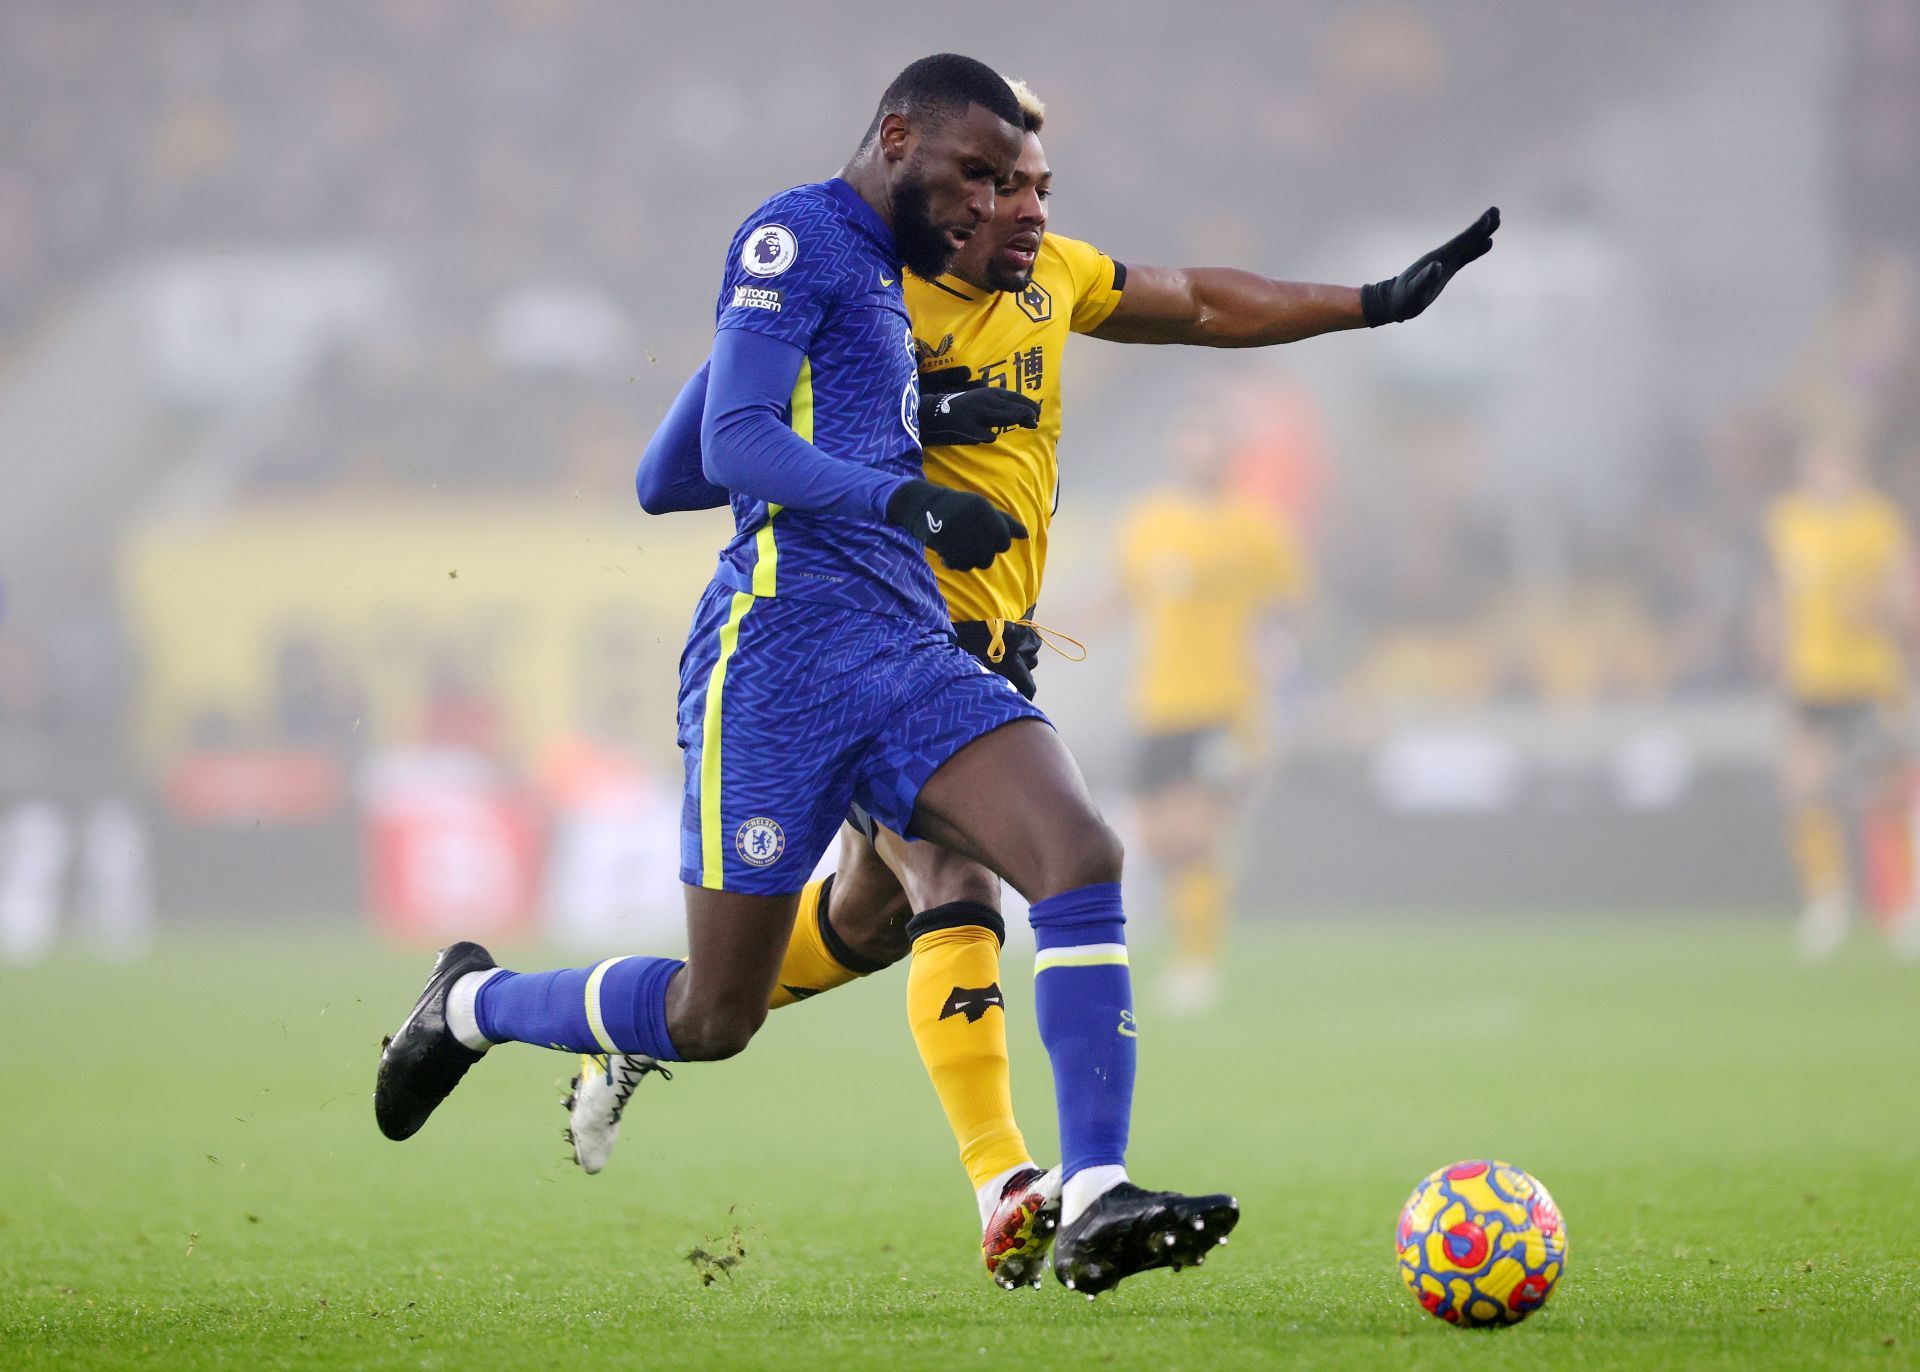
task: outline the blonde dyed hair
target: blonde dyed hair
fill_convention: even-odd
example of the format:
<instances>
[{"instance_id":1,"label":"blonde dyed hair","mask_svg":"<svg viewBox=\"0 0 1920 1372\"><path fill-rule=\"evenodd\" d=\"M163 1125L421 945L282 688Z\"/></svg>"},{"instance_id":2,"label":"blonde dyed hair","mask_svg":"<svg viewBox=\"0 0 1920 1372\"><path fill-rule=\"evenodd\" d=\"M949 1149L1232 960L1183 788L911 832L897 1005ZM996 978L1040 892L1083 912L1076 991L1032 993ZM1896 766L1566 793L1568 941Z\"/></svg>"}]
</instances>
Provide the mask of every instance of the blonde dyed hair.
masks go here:
<instances>
[{"instance_id":1,"label":"blonde dyed hair","mask_svg":"<svg viewBox=\"0 0 1920 1372\"><path fill-rule=\"evenodd\" d=\"M1023 130L1028 133L1039 133L1044 125L1046 108L1044 103L1021 78L1005 76L1006 82L1015 97L1021 112Z\"/></svg>"}]
</instances>

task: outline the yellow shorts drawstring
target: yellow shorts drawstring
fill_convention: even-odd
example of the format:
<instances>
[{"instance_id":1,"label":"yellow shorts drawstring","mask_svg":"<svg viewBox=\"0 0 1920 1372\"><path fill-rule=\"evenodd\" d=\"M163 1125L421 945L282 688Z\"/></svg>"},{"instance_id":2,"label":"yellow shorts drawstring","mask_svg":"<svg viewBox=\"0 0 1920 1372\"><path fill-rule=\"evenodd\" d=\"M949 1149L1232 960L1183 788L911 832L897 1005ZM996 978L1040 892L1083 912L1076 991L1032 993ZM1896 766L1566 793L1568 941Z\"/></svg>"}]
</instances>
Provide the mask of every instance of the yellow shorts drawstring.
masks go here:
<instances>
[{"instance_id":1,"label":"yellow shorts drawstring","mask_svg":"<svg viewBox=\"0 0 1920 1372\"><path fill-rule=\"evenodd\" d=\"M1083 643L1069 635L1024 618L1011 620L993 619L987 620L990 636L987 652L988 661L997 664L1005 658L1004 629L1009 623L1034 630L1043 644L1070 661L1079 662L1086 660L1087 650ZM1077 656L1053 642L1055 638L1071 645L1077 652Z\"/></svg>"}]
</instances>

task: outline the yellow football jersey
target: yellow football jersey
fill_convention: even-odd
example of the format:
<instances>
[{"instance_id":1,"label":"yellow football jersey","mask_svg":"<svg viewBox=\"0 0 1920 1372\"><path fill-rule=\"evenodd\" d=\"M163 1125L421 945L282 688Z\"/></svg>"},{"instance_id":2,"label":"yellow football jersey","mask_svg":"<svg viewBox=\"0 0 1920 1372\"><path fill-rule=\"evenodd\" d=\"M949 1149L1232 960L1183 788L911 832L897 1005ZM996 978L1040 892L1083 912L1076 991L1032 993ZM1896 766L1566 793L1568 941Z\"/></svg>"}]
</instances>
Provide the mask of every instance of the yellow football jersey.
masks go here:
<instances>
[{"instance_id":1,"label":"yellow football jersey","mask_svg":"<svg viewBox=\"0 0 1920 1372\"><path fill-rule=\"evenodd\" d=\"M980 494L1021 521L1030 533L983 571L955 572L930 553L933 570L955 621L1021 618L1039 599L1058 478L1056 450L1061 427L1060 373L1067 334L1095 330L1119 305L1125 270L1089 244L1049 233L1043 239L1028 288L1018 293L982 291L950 275L931 283L909 274L904 287L922 373L965 365L975 379L1033 396L1041 405L1037 429L1011 429L989 445L930 447L925 454L925 477L932 482Z\"/></svg>"},{"instance_id":2,"label":"yellow football jersey","mask_svg":"<svg viewBox=\"0 0 1920 1372\"><path fill-rule=\"evenodd\" d=\"M1299 539L1276 512L1241 498L1170 490L1146 496L1128 515L1120 538L1122 584L1142 623L1133 701L1137 727L1150 733L1217 727L1251 727L1259 688L1255 638L1261 618L1283 605L1303 601L1310 588L1310 568Z\"/></svg>"},{"instance_id":3,"label":"yellow football jersey","mask_svg":"<svg viewBox=\"0 0 1920 1372\"><path fill-rule=\"evenodd\" d=\"M1786 685L1798 698L1812 701L1891 700L1905 692L1905 673L1900 646L1881 618L1880 604L1890 577L1907 574L1908 533L1898 509L1882 496L1868 493L1842 505L1819 502L1795 493L1778 498L1769 512L1767 535L1782 597Z\"/></svg>"}]
</instances>

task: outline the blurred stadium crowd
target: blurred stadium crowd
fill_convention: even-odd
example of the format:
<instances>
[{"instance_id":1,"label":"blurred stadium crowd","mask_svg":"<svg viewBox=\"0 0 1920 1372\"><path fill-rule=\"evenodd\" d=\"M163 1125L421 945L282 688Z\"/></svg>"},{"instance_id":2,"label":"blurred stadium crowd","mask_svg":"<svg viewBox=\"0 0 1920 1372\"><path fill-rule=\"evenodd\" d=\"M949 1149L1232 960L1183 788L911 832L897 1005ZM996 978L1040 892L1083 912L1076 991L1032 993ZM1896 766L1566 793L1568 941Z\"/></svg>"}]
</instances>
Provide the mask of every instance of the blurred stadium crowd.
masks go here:
<instances>
[{"instance_id":1,"label":"blurred stadium crowd","mask_svg":"<svg viewBox=\"0 0 1920 1372\"><path fill-rule=\"evenodd\" d=\"M1905 0L1542 8L1519 1L1225 5L1211 23L1166 6L968 6L965 31L900 33L888 6L840 4L841 21L781 27L776 60L727 8L528 0L78 6L19 0L0 19L0 805L73 815L61 844L136 857L95 863L101 928L132 925L145 863L169 909L251 906L319 914L337 898L407 908L407 842L420 803L462 815L431 865L509 919L571 881L582 909L672 849L672 660L720 527L702 517L644 522L626 485L652 422L707 347L718 246L744 209L774 187L832 172L885 72L942 42L1008 63L1049 101L1056 226L1127 260L1221 262L1299 278L1369 280L1497 198L1508 215L1496 265L1460 282L1426 329L1228 359L1081 345L1073 364L1053 623L1091 622L1114 569L1096 530L1164 476L1169 435L1199 412L1233 422L1236 484L1297 538L1314 585L1268 683L1309 802L1363 824L1327 796L1381 762L1410 720L1456 741L1464 726L1541 756L1640 757L1642 795L1718 761L1763 778L1773 666L1754 620L1768 583L1763 513L1813 438L1854 448L1909 515L1920 514L1920 12ZM1050 663L1042 685L1101 782L1119 782L1127 651L1112 637L1083 668ZM593 814L597 833L572 875L554 876L565 816ZM1687 898L1764 896L1777 868L1757 879L1671 884ZM1289 883L1309 903L1338 897L1334 876ZM1772 820L1762 816L1716 851L1738 856ZM1496 799L1524 811L1541 797L1509 787ZM1274 824L1302 818L1272 793Z\"/></svg>"}]
</instances>

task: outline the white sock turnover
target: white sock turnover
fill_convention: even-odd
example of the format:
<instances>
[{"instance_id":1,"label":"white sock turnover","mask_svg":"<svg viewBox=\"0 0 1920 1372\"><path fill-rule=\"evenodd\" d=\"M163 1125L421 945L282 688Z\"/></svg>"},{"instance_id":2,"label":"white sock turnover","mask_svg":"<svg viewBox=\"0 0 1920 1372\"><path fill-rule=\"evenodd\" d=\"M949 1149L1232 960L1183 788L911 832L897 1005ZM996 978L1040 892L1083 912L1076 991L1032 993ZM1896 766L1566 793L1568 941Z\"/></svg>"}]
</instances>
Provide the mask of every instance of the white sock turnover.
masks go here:
<instances>
[{"instance_id":1,"label":"white sock turnover","mask_svg":"<svg viewBox=\"0 0 1920 1372\"><path fill-rule=\"evenodd\" d=\"M991 1218L1009 1179L1022 1170L1036 1166L1029 1160L1004 1171L991 1178L976 1190L976 1199L983 1231Z\"/></svg>"},{"instance_id":2,"label":"white sock turnover","mask_svg":"<svg viewBox=\"0 0 1920 1372\"><path fill-rule=\"evenodd\" d=\"M1082 1169L1065 1180L1061 1220L1062 1228L1072 1223L1103 1193L1130 1179L1123 1165L1102 1165Z\"/></svg>"},{"instance_id":3,"label":"white sock turnover","mask_svg":"<svg viewBox=\"0 0 1920 1372\"><path fill-rule=\"evenodd\" d=\"M505 969L495 967L466 974L457 980L449 992L446 1007L446 1016L450 1030L461 1044L473 1051L484 1053L493 1043L481 1034L476 1017L476 1001L480 988Z\"/></svg>"}]
</instances>

